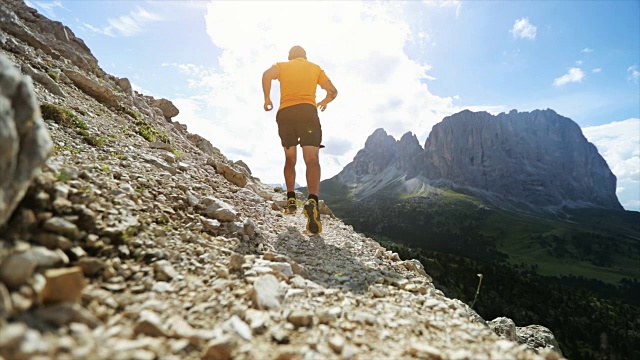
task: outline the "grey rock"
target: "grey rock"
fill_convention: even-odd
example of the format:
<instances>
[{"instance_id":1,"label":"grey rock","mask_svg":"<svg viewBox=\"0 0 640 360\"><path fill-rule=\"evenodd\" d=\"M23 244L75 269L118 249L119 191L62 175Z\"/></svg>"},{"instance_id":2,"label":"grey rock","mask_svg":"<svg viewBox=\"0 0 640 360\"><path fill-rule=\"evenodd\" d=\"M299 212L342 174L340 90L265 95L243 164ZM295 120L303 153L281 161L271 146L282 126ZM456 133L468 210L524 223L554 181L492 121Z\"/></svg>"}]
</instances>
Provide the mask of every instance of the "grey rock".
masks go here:
<instances>
[{"instance_id":1,"label":"grey rock","mask_svg":"<svg viewBox=\"0 0 640 360\"><path fill-rule=\"evenodd\" d=\"M24 42L30 47L38 50L56 60L66 59L83 70L100 74L104 73L98 66L97 61L82 39L76 37L72 30L58 21L52 21L32 10L21 1L5 1L0 8L0 18L2 18L2 31Z\"/></svg>"},{"instance_id":2,"label":"grey rock","mask_svg":"<svg viewBox=\"0 0 640 360\"><path fill-rule=\"evenodd\" d=\"M163 98L163 99L156 100L149 105L152 107L156 107L162 110L162 113L164 117L168 120L178 115L179 114L179 110L178 109L172 102L168 100Z\"/></svg>"},{"instance_id":3,"label":"grey rock","mask_svg":"<svg viewBox=\"0 0 640 360\"><path fill-rule=\"evenodd\" d=\"M71 69L63 69L64 74L82 91L93 98L107 106L117 108L119 107L119 97L108 87L99 83L99 82L88 77L81 72Z\"/></svg>"},{"instance_id":4,"label":"grey rock","mask_svg":"<svg viewBox=\"0 0 640 360\"><path fill-rule=\"evenodd\" d=\"M253 306L260 310L276 310L280 309L284 295L280 284L274 275L265 275L258 278L253 285L252 296Z\"/></svg>"},{"instance_id":5,"label":"grey rock","mask_svg":"<svg viewBox=\"0 0 640 360\"><path fill-rule=\"evenodd\" d=\"M60 264L69 262L69 260L65 253L57 249L53 251L41 246L34 246L29 250L33 255L36 259L38 268L43 270L48 269Z\"/></svg>"},{"instance_id":6,"label":"grey rock","mask_svg":"<svg viewBox=\"0 0 640 360\"><path fill-rule=\"evenodd\" d=\"M133 91L132 86L128 78L118 78L120 79L116 80L116 85L123 91L125 95L129 96L133 96Z\"/></svg>"},{"instance_id":7,"label":"grey rock","mask_svg":"<svg viewBox=\"0 0 640 360\"><path fill-rule=\"evenodd\" d=\"M203 215L217 220L227 222L236 220L236 212L232 206L215 197L207 197L202 200L201 205L205 207Z\"/></svg>"},{"instance_id":8,"label":"grey rock","mask_svg":"<svg viewBox=\"0 0 640 360\"><path fill-rule=\"evenodd\" d=\"M101 321L80 305L75 303L64 302L39 308L34 312L36 316L56 326L63 326L74 322L85 324L91 328L94 328L101 324Z\"/></svg>"},{"instance_id":9,"label":"grey rock","mask_svg":"<svg viewBox=\"0 0 640 360\"><path fill-rule=\"evenodd\" d=\"M79 231L78 227L74 224L62 218L58 217L52 217L46 221L43 225L44 229L52 232L61 234L73 237L77 236Z\"/></svg>"},{"instance_id":10,"label":"grey rock","mask_svg":"<svg viewBox=\"0 0 640 360\"><path fill-rule=\"evenodd\" d=\"M160 159L150 156L145 156L144 160L149 163L168 172L173 175L177 174L177 172L176 168L168 164L164 161Z\"/></svg>"},{"instance_id":11,"label":"grey rock","mask_svg":"<svg viewBox=\"0 0 640 360\"><path fill-rule=\"evenodd\" d=\"M229 261L229 266L228 266L230 271L238 271L242 269L242 266L245 262L245 257L239 254L235 253L230 256Z\"/></svg>"},{"instance_id":12,"label":"grey rock","mask_svg":"<svg viewBox=\"0 0 640 360\"><path fill-rule=\"evenodd\" d=\"M251 236L253 236L255 233L255 225L251 219L246 219L244 222L243 226L244 228L244 234Z\"/></svg>"},{"instance_id":13,"label":"grey rock","mask_svg":"<svg viewBox=\"0 0 640 360\"><path fill-rule=\"evenodd\" d=\"M342 336L338 335L334 335L328 340L328 344L331 349L337 354L341 353L345 345L345 340Z\"/></svg>"},{"instance_id":14,"label":"grey rock","mask_svg":"<svg viewBox=\"0 0 640 360\"><path fill-rule=\"evenodd\" d=\"M22 71L27 75L31 76L33 80L39 83L46 89L53 94L64 98L66 95L61 89L59 85L49 76L41 72L34 69L28 64L22 64Z\"/></svg>"},{"instance_id":15,"label":"grey rock","mask_svg":"<svg viewBox=\"0 0 640 360\"><path fill-rule=\"evenodd\" d=\"M171 263L167 260L159 260L153 264L156 279L162 281L169 281L174 278L178 275Z\"/></svg>"},{"instance_id":16,"label":"grey rock","mask_svg":"<svg viewBox=\"0 0 640 360\"><path fill-rule=\"evenodd\" d=\"M166 337L167 335L165 329L163 328L162 321L158 315L152 311L148 310L144 310L140 313L140 317L136 323L133 329L135 334L141 334L154 337Z\"/></svg>"},{"instance_id":17,"label":"grey rock","mask_svg":"<svg viewBox=\"0 0 640 360\"><path fill-rule=\"evenodd\" d=\"M197 134L187 134L187 139L192 142L195 146L205 154L210 156L219 157L223 157L219 149L213 146L208 140Z\"/></svg>"},{"instance_id":18,"label":"grey rock","mask_svg":"<svg viewBox=\"0 0 640 360\"><path fill-rule=\"evenodd\" d=\"M233 184L239 187L244 188L247 184L247 176L240 171L235 169L221 161L215 162L215 168L217 173L222 175L226 179Z\"/></svg>"},{"instance_id":19,"label":"grey rock","mask_svg":"<svg viewBox=\"0 0 640 360\"><path fill-rule=\"evenodd\" d=\"M227 360L231 359L232 352L237 348L237 343L232 336L226 335L217 338L212 340L208 342L204 351L202 355L202 360Z\"/></svg>"},{"instance_id":20,"label":"grey rock","mask_svg":"<svg viewBox=\"0 0 640 360\"><path fill-rule=\"evenodd\" d=\"M498 335L512 341L516 341L517 339L516 330L516 326L513 320L505 317L499 317L495 319L488 322L489 327Z\"/></svg>"},{"instance_id":21,"label":"grey rock","mask_svg":"<svg viewBox=\"0 0 640 360\"><path fill-rule=\"evenodd\" d=\"M224 326L237 334L245 340L250 341L253 337L251 328L244 321L234 314L227 321Z\"/></svg>"},{"instance_id":22,"label":"grey rock","mask_svg":"<svg viewBox=\"0 0 640 360\"><path fill-rule=\"evenodd\" d=\"M546 327L538 325L531 325L524 327L517 327L516 330L517 341L522 344L526 344L528 347L538 351L544 349L551 349L562 355L562 352L559 345L552 332Z\"/></svg>"},{"instance_id":23,"label":"grey rock","mask_svg":"<svg viewBox=\"0 0 640 360\"><path fill-rule=\"evenodd\" d=\"M41 118L31 81L28 77L22 76L10 61L0 54L0 226L5 223L25 194L33 177L40 172L40 166L44 164L53 147L51 139Z\"/></svg>"},{"instance_id":24,"label":"grey rock","mask_svg":"<svg viewBox=\"0 0 640 360\"><path fill-rule=\"evenodd\" d=\"M0 280L10 288L16 288L23 284L25 284L31 277L39 262L32 252L27 250L22 252L12 254L0 263Z\"/></svg>"},{"instance_id":25,"label":"grey rock","mask_svg":"<svg viewBox=\"0 0 640 360\"><path fill-rule=\"evenodd\" d=\"M7 355L2 352L7 352L13 350L23 342L29 329L24 323L10 323L2 328L2 336L0 336L0 355Z\"/></svg>"},{"instance_id":26,"label":"grey rock","mask_svg":"<svg viewBox=\"0 0 640 360\"><path fill-rule=\"evenodd\" d=\"M94 276L100 273L105 268L106 264L104 260L98 258L90 257L82 257L74 264L81 268L85 276Z\"/></svg>"},{"instance_id":27,"label":"grey rock","mask_svg":"<svg viewBox=\"0 0 640 360\"><path fill-rule=\"evenodd\" d=\"M313 325L313 314L309 312L301 310L293 310L286 319L297 328L304 327L309 327Z\"/></svg>"},{"instance_id":28,"label":"grey rock","mask_svg":"<svg viewBox=\"0 0 640 360\"><path fill-rule=\"evenodd\" d=\"M13 312L13 305L10 294L7 288L4 284L0 282L0 319L7 319Z\"/></svg>"}]
</instances>

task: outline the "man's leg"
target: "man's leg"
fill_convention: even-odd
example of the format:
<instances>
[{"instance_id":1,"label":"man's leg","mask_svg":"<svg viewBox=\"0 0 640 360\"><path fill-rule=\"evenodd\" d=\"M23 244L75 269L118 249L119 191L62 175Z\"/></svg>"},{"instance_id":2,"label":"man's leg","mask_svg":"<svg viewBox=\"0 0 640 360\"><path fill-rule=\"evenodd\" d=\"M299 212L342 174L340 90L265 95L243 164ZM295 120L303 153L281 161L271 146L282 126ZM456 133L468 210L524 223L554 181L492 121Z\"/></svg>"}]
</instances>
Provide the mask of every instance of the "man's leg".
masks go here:
<instances>
[{"instance_id":1,"label":"man's leg","mask_svg":"<svg viewBox=\"0 0 640 360\"><path fill-rule=\"evenodd\" d=\"M306 176L308 191L310 195L318 196L319 193L321 170L319 162L319 147L315 146L302 146L303 153L303 157L306 165Z\"/></svg>"},{"instance_id":2,"label":"man's leg","mask_svg":"<svg viewBox=\"0 0 640 360\"><path fill-rule=\"evenodd\" d=\"M285 160L284 173L285 181L287 189L287 192L294 192L296 172L295 168L297 157L297 146L292 146L288 148L284 147L285 155Z\"/></svg>"}]
</instances>

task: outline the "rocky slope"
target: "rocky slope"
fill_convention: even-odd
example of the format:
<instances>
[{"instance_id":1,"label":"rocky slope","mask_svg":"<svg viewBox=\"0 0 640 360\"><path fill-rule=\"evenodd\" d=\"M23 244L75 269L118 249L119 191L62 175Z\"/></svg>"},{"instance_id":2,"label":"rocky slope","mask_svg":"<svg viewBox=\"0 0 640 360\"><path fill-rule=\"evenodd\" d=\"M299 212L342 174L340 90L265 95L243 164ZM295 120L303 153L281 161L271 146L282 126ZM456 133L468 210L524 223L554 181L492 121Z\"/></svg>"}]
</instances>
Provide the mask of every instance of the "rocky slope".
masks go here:
<instances>
[{"instance_id":1,"label":"rocky slope","mask_svg":"<svg viewBox=\"0 0 640 360\"><path fill-rule=\"evenodd\" d=\"M483 112L464 111L445 118L441 123L436 124L422 148L413 134L407 132L398 142L382 129L376 130L367 140L364 147L348 165L334 179L353 188L357 200L376 193L393 183L396 188L401 184L406 188L399 190L406 194L414 194L427 189L429 185L448 186L458 191L471 194L500 207L521 209L536 212L549 210L554 211L563 207L576 208L601 208L623 210L615 194L616 179L594 145L587 141L577 124L551 110L524 112L512 111L508 114L502 113L496 116Z\"/></svg>"},{"instance_id":2,"label":"rocky slope","mask_svg":"<svg viewBox=\"0 0 640 360\"><path fill-rule=\"evenodd\" d=\"M460 300L446 298L417 261L405 261L330 215L322 215L325 233L313 237L303 233L304 215L284 216L280 207L285 196L262 184L241 161L231 162L203 137L188 132L185 126L170 120L179 111L167 100L158 100L132 91L129 82L104 73L81 40L61 24L49 21L19 1L11 0L0 3L0 56L6 56L34 81L22 76L4 57L1 61L0 122L1 215L0 230L0 359L229 359L377 358L478 359L557 359L562 357L550 330L535 326L518 328L506 318L487 323Z\"/></svg>"}]
</instances>

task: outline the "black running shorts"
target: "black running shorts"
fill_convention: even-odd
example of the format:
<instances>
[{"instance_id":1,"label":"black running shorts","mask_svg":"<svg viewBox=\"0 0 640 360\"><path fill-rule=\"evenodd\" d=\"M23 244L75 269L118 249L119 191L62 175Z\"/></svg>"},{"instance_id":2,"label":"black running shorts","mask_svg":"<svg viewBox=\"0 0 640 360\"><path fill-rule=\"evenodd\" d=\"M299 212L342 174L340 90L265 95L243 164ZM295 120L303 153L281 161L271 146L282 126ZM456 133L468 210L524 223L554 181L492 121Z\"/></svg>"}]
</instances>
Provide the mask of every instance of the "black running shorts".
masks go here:
<instances>
[{"instance_id":1,"label":"black running shorts","mask_svg":"<svg viewBox=\"0 0 640 360\"><path fill-rule=\"evenodd\" d=\"M311 104L304 103L287 107L279 110L276 116L276 120L278 125L278 131L281 141L283 147L288 148L299 144L302 146L314 146L322 148L321 142L322 140L322 131L318 115L317 108Z\"/></svg>"}]
</instances>

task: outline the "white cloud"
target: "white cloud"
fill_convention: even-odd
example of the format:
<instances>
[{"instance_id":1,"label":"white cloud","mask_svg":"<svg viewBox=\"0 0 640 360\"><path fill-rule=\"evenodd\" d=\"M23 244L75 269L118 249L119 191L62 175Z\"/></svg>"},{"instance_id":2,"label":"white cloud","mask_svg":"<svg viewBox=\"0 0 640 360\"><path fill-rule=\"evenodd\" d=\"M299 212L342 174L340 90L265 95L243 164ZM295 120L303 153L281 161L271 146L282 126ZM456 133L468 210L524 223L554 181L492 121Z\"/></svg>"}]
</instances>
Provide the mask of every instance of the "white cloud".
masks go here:
<instances>
[{"instance_id":1,"label":"white cloud","mask_svg":"<svg viewBox=\"0 0 640 360\"><path fill-rule=\"evenodd\" d=\"M602 70L602 68L595 68L591 70L593 71L591 72L596 73L600 73Z\"/></svg>"},{"instance_id":2,"label":"white cloud","mask_svg":"<svg viewBox=\"0 0 640 360\"><path fill-rule=\"evenodd\" d=\"M114 37L117 36L134 36L144 31L144 27L147 23L164 20L161 16L155 13L150 12L139 6L136 10L132 11L127 15L123 15L117 18L110 18L107 20L110 26L102 27L96 27L87 23L80 21L82 25L85 29L95 33Z\"/></svg>"},{"instance_id":3,"label":"white cloud","mask_svg":"<svg viewBox=\"0 0 640 360\"><path fill-rule=\"evenodd\" d=\"M65 9L60 0L52 1L34 1L32 2L27 0L25 3L28 6L36 9L42 14L51 19L57 19L55 12L55 8L60 8Z\"/></svg>"},{"instance_id":4,"label":"white cloud","mask_svg":"<svg viewBox=\"0 0 640 360\"><path fill-rule=\"evenodd\" d=\"M458 18L460 14L462 4L462 0L423 0L423 3L430 6L449 7L455 7L456 9L456 18Z\"/></svg>"},{"instance_id":5,"label":"white cloud","mask_svg":"<svg viewBox=\"0 0 640 360\"><path fill-rule=\"evenodd\" d=\"M575 82L581 82L585 75L584 75L583 71L579 68L573 68L569 69L568 73L562 76L555 79L554 80L553 84L557 87L562 86L568 83Z\"/></svg>"},{"instance_id":6,"label":"white cloud","mask_svg":"<svg viewBox=\"0 0 640 360\"><path fill-rule=\"evenodd\" d=\"M515 21L513 27L510 31L514 38L527 38L532 40L535 39L537 31L537 27L531 24L528 18L522 18Z\"/></svg>"},{"instance_id":7,"label":"white cloud","mask_svg":"<svg viewBox=\"0 0 640 360\"><path fill-rule=\"evenodd\" d=\"M629 74L628 80L638 83L640 79L640 71L638 71L638 66L633 65L635 66L630 66L627 70Z\"/></svg>"},{"instance_id":8,"label":"white cloud","mask_svg":"<svg viewBox=\"0 0 640 360\"><path fill-rule=\"evenodd\" d=\"M339 91L339 96L320 116L326 148L321 151L322 179L333 176L352 160L367 138L377 128L382 127L398 139L406 131L413 131L422 143L433 125L444 117L462 109L453 105L453 98L436 96L428 88L430 66L410 59L403 49L417 32L413 32L408 23L398 16L406 4L401 3L343 2L252 2L252 12L246 12L247 3L223 1L210 4L206 17L207 32L215 46L221 49L217 67L200 68L184 64L166 64L187 75L189 83L201 96L194 98L172 100L181 111L176 120L188 125L190 130L207 138L227 156L234 160L242 159L249 165L255 175L270 183L282 182L283 153L277 133L276 111L264 112L261 79L263 71L278 61L285 61L291 45L301 45L306 49L309 60L322 66ZM274 80L271 97L275 105L279 103L279 83ZM297 182L304 185L304 165L300 153ZM324 98L325 92L319 89L318 100Z\"/></svg>"},{"instance_id":9,"label":"white cloud","mask_svg":"<svg viewBox=\"0 0 640 360\"><path fill-rule=\"evenodd\" d=\"M580 66L581 64L582 66L583 62L582 60L578 60L577 62L576 60L576 65Z\"/></svg>"},{"instance_id":10,"label":"white cloud","mask_svg":"<svg viewBox=\"0 0 640 360\"><path fill-rule=\"evenodd\" d=\"M587 48L582 49L581 52L585 53L589 53L593 52L593 49L587 47Z\"/></svg>"},{"instance_id":11,"label":"white cloud","mask_svg":"<svg viewBox=\"0 0 640 360\"><path fill-rule=\"evenodd\" d=\"M616 191L619 199L625 209L630 210L640 211L640 118L633 118L627 120L596 126L586 127L582 129L585 136L589 141L595 144L598 149L600 154L605 158L612 172L616 175L618 187Z\"/></svg>"}]
</instances>

